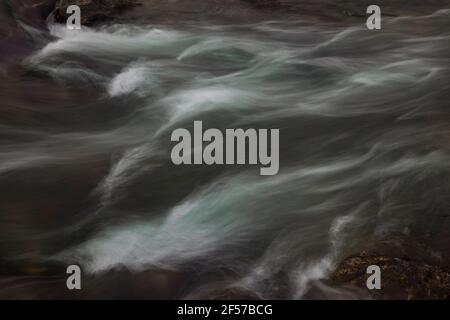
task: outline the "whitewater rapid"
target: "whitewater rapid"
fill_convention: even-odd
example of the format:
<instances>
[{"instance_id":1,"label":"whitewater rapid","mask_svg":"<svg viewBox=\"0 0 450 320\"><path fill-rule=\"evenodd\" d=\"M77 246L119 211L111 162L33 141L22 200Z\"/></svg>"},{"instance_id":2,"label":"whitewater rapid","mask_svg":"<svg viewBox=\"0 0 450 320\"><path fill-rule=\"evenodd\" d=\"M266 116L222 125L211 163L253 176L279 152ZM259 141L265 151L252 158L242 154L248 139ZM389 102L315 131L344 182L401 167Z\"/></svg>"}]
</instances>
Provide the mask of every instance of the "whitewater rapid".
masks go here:
<instances>
[{"instance_id":1,"label":"whitewater rapid","mask_svg":"<svg viewBox=\"0 0 450 320\"><path fill-rule=\"evenodd\" d=\"M70 102L76 109L66 117L76 117L87 109L103 125L87 124L57 132L36 131L39 138L31 142L10 144L0 150L0 174L15 174L57 164L65 167L81 161L89 165L89 156L106 157L107 169L91 190L88 201L66 225L39 232L37 237L49 248L44 257L30 249L23 250L21 256L81 265L84 271L94 275L122 268L137 272L158 269L195 274L199 280L185 286L178 296L189 297L208 288L238 287L249 290L263 298L302 298L313 286L330 297L353 295L328 286L327 280L339 261L351 254L373 249L404 254L420 254L425 259L443 259L445 246L441 242L450 223L445 217L449 197L450 155L449 142L450 10L441 10L429 16L385 19L382 32L369 31L364 26L338 27L302 22L271 21L263 23L235 25L205 25L189 23L182 26L124 25L69 30L60 25L49 26L53 39L24 62L28 70L50 77L57 88L73 88L88 92L95 91L95 102L85 102L84 97ZM176 128L189 127L194 120L202 120L205 126L216 128L280 128L280 173L273 177L261 177L255 168L245 166L215 167L200 166L176 167L170 163L170 132ZM64 246L52 245L59 240Z\"/></svg>"}]
</instances>

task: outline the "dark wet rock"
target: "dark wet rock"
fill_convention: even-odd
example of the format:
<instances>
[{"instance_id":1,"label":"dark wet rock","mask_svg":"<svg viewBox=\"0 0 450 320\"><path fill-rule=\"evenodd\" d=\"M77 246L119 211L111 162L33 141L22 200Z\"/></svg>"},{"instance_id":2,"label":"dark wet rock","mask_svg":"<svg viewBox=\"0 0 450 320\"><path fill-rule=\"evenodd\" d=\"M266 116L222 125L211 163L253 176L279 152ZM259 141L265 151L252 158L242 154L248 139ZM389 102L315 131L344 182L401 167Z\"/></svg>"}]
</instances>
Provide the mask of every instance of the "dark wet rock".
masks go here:
<instances>
[{"instance_id":1,"label":"dark wet rock","mask_svg":"<svg viewBox=\"0 0 450 320\"><path fill-rule=\"evenodd\" d=\"M198 21L212 19L223 19L231 21L246 21L271 20L275 18L332 22L341 22L356 23L363 20L367 17L366 8L373 3L369 0L352 1L338 0L325 0L321 1L313 0L195 0L195 5L192 0L93 0L58 0L55 9L49 17L50 22L65 23L67 19L66 8L72 4L80 5L82 13L82 24L88 26L98 23L114 20L134 21L138 19L154 23L175 23L181 21ZM383 16L388 17L429 14L443 8L449 8L450 0L436 0L431 3L417 0L412 0L407 2L398 0L381 0L376 3L381 7Z\"/></svg>"},{"instance_id":2,"label":"dark wet rock","mask_svg":"<svg viewBox=\"0 0 450 320\"><path fill-rule=\"evenodd\" d=\"M337 285L351 285L368 292L372 298L379 299L450 299L450 273L446 270L438 266L428 264L424 262L401 258L364 253L357 256L353 256L346 259L338 266L331 280ZM375 265L380 266L381 272L381 289L377 290L368 290L366 286L366 282L369 275L366 272L368 266Z\"/></svg>"},{"instance_id":3,"label":"dark wet rock","mask_svg":"<svg viewBox=\"0 0 450 320\"><path fill-rule=\"evenodd\" d=\"M331 22L347 22L352 23L356 20L365 19L367 7L373 3L369 0L353 1L331 0L318 1L314 0L196 0L194 6L192 0L47 0L21 0L17 1L6 1L2 6L20 16L26 23L43 27L46 22L53 23L65 23L68 17L66 13L67 7L71 5L78 5L81 9L81 25L89 26L108 21L132 21L139 19L156 23L168 22L172 23L182 20L228 19L252 21L278 18L289 19L300 19L319 20ZM383 16L421 15L431 13L450 6L450 0L436 0L431 3L415 0L406 2L402 1L380 0L377 4L381 7ZM0 18L8 23L9 20L4 18L4 9L0 8Z\"/></svg>"},{"instance_id":4,"label":"dark wet rock","mask_svg":"<svg viewBox=\"0 0 450 320\"><path fill-rule=\"evenodd\" d=\"M139 5L138 0L59 0L56 4L55 8L49 17L49 22L66 23L68 16L66 13L67 9L70 5L78 5L81 10L81 25L90 26L100 22L108 21L117 17L126 10Z\"/></svg>"}]
</instances>

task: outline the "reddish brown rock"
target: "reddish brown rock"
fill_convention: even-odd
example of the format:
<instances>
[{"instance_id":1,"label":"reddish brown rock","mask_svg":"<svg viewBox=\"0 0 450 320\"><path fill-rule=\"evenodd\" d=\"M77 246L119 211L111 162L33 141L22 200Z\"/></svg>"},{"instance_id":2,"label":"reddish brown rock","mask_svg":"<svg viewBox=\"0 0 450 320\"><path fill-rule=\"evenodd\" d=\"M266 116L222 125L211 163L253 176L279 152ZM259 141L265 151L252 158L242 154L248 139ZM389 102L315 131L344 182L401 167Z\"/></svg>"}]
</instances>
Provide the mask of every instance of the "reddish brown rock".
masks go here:
<instances>
[{"instance_id":1,"label":"reddish brown rock","mask_svg":"<svg viewBox=\"0 0 450 320\"><path fill-rule=\"evenodd\" d=\"M387 256L382 256L374 254L361 254L361 255L350 257L344 260L337 268L333 276L333 282L338 285L352 285L359 288L367 290L370 295L376 299L450 299L450 273L446 270L438 266L432 265L419 261L412 260L405 258L399 258ZM381 272L381 289L377 290L368 290L366 286L366 282L369 275L366 272L368 266L375 265L380 266Z\"/></svg>"}]
</instances>

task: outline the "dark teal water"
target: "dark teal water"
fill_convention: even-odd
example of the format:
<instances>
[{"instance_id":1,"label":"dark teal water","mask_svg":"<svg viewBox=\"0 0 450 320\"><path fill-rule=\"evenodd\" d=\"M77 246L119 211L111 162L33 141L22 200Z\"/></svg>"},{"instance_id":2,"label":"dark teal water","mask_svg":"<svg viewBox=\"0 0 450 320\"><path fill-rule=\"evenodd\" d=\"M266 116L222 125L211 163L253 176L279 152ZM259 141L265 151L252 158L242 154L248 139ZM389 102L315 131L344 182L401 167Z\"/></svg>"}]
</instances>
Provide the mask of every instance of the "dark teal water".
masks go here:
<instances>
[{"instance_id":1,"label":"dark teal water","mask_svg":"<svg viewBox=\"0 0 450 320\"><path fill-rule=\"evenodd\" d=\"M416 258L447 266L449 230L448 200L450 116L449 105L450 45L449 10L441 10L427 16L384 19L382 32L366 30L365 25L347 27L301 22L272 21L244 24L220 24L180 23L176 25L119 24L72 32L63 26L51 25L51 41L35 30L34 38L40 48L18 65L4 68L0 94L4 97L0 122L0 253L2 296L37 297L66 296L61 266L79 263L89 281L83 297L201 297L228 287L240 288L263 298L302 298L313 287L326 298L357 297L359 292L336 290L327 281L337 263L347 256L365 250ZM174 166L170 160L170 133L176 128L191 128L194 120L202 120L205 128L280 128L280 173L273 177L260 176L258 167L238 166Z\"/></svg>"}]
</instances>

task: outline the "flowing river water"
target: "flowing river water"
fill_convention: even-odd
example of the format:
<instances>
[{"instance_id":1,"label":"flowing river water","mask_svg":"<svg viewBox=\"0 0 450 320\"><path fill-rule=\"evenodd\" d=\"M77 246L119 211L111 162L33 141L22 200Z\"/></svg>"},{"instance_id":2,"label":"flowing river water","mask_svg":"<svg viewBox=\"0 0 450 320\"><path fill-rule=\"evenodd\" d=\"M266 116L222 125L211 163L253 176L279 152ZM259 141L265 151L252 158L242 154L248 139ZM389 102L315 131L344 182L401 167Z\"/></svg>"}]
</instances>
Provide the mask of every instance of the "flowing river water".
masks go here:
<instances>
[{"instance_id":1,"label":"flowing river water","mask_svg":"<svg viewBox=\"0 0 450 320\"><path fill-rule=\"evenodd\" d=\"M365 24L347 26L301 21L271 21L233 24L182 22L175 24L118 24L72 31L61 25L50 25L50 35L29 26L29 31L38 48L17 66L2 69L0 135L0 252L2 296L55 297L64 296L65 282L55 270L61 265L79 264L90 281L81 296L181 298L202 297L229 287L263 298L358 297L360 293L348 288L335 288L328 280L337 264L345 257L368 249L449 265L450 139L450 10L443 9L429 15L383 19L383 32L366 30ZM192 128L193 120L202 120L204 128L280 128L280 172L274 176L260 176L256 166L174 166L170 159L172 131L177 128Z\"/></svg>"}]
</instances>

